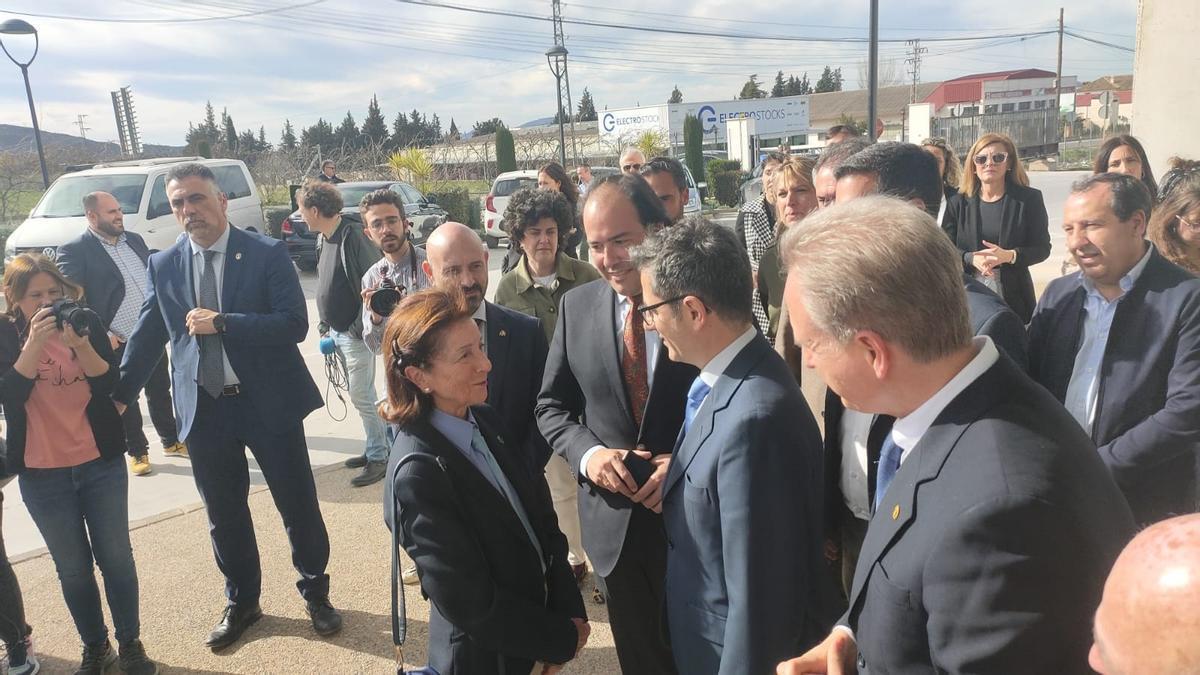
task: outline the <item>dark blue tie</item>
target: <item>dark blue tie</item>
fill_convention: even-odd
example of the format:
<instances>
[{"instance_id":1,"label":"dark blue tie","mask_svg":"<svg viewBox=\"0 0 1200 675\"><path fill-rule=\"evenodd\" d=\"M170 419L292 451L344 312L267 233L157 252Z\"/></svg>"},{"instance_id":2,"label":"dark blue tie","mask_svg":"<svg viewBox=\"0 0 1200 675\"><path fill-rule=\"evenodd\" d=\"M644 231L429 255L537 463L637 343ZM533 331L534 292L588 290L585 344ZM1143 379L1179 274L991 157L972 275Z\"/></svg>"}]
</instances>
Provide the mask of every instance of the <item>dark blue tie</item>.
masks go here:
<instances>
[{"instance_id":1,"label":"dark blue tie","mask_svg":"<svg viewBox=\"0 0 1200 675\"><path fill-rule=\"evenodd\" d=\"M874 497L874 507L877 509L900 466L903 449L894 442L890 433L882 444L879 462L877 469L876 482Z\"/></svg>"}]
</instances>

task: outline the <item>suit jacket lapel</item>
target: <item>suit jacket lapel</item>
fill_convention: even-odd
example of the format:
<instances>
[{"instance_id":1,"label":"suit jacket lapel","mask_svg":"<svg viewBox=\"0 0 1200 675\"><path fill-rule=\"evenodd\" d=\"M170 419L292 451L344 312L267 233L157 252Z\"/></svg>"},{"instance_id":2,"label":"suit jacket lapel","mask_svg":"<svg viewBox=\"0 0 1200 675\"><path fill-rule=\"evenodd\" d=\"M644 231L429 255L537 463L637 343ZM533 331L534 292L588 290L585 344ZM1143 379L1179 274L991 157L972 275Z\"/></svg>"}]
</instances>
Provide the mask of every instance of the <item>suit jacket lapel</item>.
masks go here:
<instances>
[{"instance_id":1,"label":"suit jacket lapel","mask_svg":"<svg viewBox=\"0 0 1200 675\"><path fill-rule=\"evenodd\" d=\"M198 306L196 292L193 259L191 244L189 239L185 238L177 245L176 254L180 260L180 268L182 271L182 276L181 283L183 287L182 297L186 298L189 302L189 307L194 308Z\"/></svg>"},{"instance_id":2,"label":"suit jacket lapel","mask_svg":"<svg viewBox=\"0 0 1200 675\"><path fill-rule=\"evenodd\" d=\"M597 325L599 333L600 357L611 386L620 404L627 414L631 425L634 421L632 408L621 370L621 332L623 327L617 325L616 317L617 295L606 283L601 289L601 296L596 306L601 312ZM611 358L605 357L606 352ZM603 348L607 344L609 348Z\"/></svg>"},{"instance_id":3,"label":"suit jacket lapel","mask_svg":"<svg viewBox=\"0 0 1200 675\"><path fill-rule=\"evenodd\" d=\"M508 352L511 344L505 319L502 313L491 303L485 303L485 310L487 338L487 355L492 364L492 368L488 375L488 400L496 410L502 409L499 404L502 390L502 385L505 381Z\"/></svg>"},{"instance_id":4,"label":"suit jacket lapel","mask_svg":"<svg viewBox=\"0 0 1200 675\"><path fill-rule=\"evenodd\" d=\"M1013 226L1021 221L1020 217L1024 205L1022 201L1017 198L1012 189L1007 190L1002 209L1000 240L994 243L1004 248L1012 248L1010 243Z\"/></svg>"},{"instance_id":5,"label":"suit jacket lapel","mask_svg":"<svg viewBox=\"0 0 1200 675\"><path fill-rule=\"evenodd\" d=\"M231 224L227 224L231 231L227 244L224 259L224 270L221 278L222 282L221 295L221 312L228 312L233 310L233 301L235 297L235 289L239 288L243 264L242 260L244 244L243 238L245 235Z\"/></svg>"},{"instance_id":6,"label":"suit jacket lapel","mask_svg":"<svg viewBox=\"0 0 1200 675\"><path fill-rule=\"evenodd\" d=\"M108 254L104 249L104 245L94 233L89 232L89 237L85 238L85 241L90 241L89 245L92 250L88 253L99 261L103 269L118 282L123 285L124 278L115 261Z\"/></svg>"},{"instance_id":7,"label":"suit jacket lapel","mask_svg":"<svg viewBox=\"0 0 1200 675\"><path fill-rule=\"evenodd\" d=\"M475 419L490 448L494 448L492 453L505 476L515 491L543 551L547 550L547 545L535 514L539 513L537 497L529 468L520 462L514 450L508 446L500 431L494 428L476 412ZM519 529L519 533L528 537L511 504L509 510L513 513L513 521Z\"/></svg>"}]
</instances>

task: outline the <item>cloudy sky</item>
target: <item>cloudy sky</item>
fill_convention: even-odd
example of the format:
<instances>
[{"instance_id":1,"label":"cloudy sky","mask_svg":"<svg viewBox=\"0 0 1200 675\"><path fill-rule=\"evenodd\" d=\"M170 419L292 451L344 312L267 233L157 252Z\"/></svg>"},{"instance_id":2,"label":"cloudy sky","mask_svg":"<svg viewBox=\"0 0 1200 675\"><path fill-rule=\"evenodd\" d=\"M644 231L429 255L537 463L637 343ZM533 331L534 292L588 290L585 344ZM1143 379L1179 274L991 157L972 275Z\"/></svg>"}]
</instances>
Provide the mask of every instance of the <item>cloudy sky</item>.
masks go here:
<instances>
[{"instance_id":1,"label":"cloudy sky","mask_svg":"<svg viewBox=\"0 0 1200 675\"><path fill-rule=\"evenodd\" d=\"M285 118L302 128L323 117L337 125L349 108L360 125L370 96L377 94L386 117L415 108L467 130L475 121L498 116L513 126L554 113L554 81L543 54L553 43L549 0L110 0L6 0L0 19L23 18L38 27L42 48L30 70L41 122L46 130L77 134L76 116L86 113L89 139L116 139L109 91L131 85L144 142L182 145L188 121L202 118L205 100L229 111L239 129L265 127L268 140L277 141ZM663 103L675 84L689 101L733 98L751 72L769 85L776 71L817 78L825 64L842 68L847 88L858 88L865 77L866 44L853 41L867 37L867 0L657 0L563 0L566 31L572 92L576 100L587 86L600 109ZM880 18L883 70L905 79L905 39L920 38L927 49L921 68L922 81L947 79L971 73L1027 67L1055 68L1057 35L1013 36L1056 29L1058 4L1064 5L1067 29L1086 37L1132 49L1136 27L1136 0L917 0L883 1ZM1133 72L1133 53L1068 36L1064 49L1064 74L1082 78ZM0 123L29 125L28 110L18 68L0 60ZM29 54L29 40L8 36L4 44L20 59ZM455 8L505 12L527 16L504 16ZM988 37L973 41L946 41L967 36Z\"/></svg>"}]
</instances>

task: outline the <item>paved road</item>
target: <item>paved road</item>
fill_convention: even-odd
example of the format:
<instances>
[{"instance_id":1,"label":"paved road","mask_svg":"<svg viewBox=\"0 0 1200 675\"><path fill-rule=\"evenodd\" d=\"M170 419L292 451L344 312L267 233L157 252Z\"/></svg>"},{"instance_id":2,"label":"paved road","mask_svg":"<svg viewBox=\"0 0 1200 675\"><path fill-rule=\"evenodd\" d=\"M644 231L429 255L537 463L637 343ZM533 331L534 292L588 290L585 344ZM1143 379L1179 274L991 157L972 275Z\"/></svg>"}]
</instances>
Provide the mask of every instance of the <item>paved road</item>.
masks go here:
<instances>
[{"instance_id":1,"label":"paved road","mask_svg":"<svg viewBox=\"0 0 1200 675\"><path fill-rule=\"evenodd\" d=\"M311 462L315 468L335 464L361 451L364 435L356 412L341 403L327 386L328 381L324 373L324 360L317 347L315 328L301 346L301 351L315 380L326 394L327 408L311 413L306 422ZM156 470L151 476L130 478L130 519L133 524L195 508L200 499L193 482L189 463L185 460L164 457L147 416L146 434L151 440L151 460ZM1062 204L1069 192L1070 183L1087 172L1031 173L1033 185L1043 191L1050 216L1050 228L1053 246L1050 258L1033 270L1038 288L1059 275L1061 262L1066 253L1061 227ZM9 555L16 559L45 547L20 498L16 481L5 487L4 516L4 536ZM302 274L301 280L309 305L310 320L315 324L317 313L315 307L316 277L311 274ZM490 289L494 290L499 280L500 251L494 251L490 261ZM251 459L251 486L264 486L262 477ZM735 213L726 211L715 217L718 222L732 227ZM383 378L379 375L376 385L382 393ZM345 480L354 474L345 469Z\"/></svg>"}]
</instances>

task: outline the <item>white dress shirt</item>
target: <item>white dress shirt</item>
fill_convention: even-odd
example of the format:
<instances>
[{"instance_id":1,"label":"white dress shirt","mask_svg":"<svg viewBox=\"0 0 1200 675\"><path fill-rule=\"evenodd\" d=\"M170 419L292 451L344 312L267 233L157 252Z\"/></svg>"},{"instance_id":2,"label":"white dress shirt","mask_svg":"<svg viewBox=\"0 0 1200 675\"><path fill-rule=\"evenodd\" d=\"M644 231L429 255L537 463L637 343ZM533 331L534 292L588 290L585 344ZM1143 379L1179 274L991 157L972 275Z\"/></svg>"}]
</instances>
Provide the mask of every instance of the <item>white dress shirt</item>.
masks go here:
<instances>
[{"instance_id":1,"label":"white dress shirt","mask_svg":"<svg viewBox=\"0 0 1200 675\"><path fill-rule=\"evenodd\" d=\"M204 251L209 250L216 252L213 258L218 304L217 312L222 312L221 301L223 286L223 275L226 258L226 251L232 225L227 224L225 230L213 245L206 249L200 246L193 240L189 238L192 254L194 296L198 302L200 295L200 281L205 269ZM225 374L225 386L234 385L240 382L228 359L227 351L223 348L222 355ZM218 336L223 340L223 335L218 332Z\"/></svg>"},{"instance_id":2,"label":"white dress shirt","mask_svg":"<svg viewBox=\"0 0 1200 675\"><path fill-rule=\"evenodd\" d=\"M488 333L487 328L486 310L487 302L483 300L472 316L475 321L480 331L482 351L487 355L487 337Z\"/></svg>"},{"instance_id":3,"label":"white dress shirt","mask_svg":"<svg viewBox=\"0 0 1200 675\"><path fill-rule=\"evenodd\" d=\"M841 466L839 484L845 505L855 517L864 521L869 521L871 516L868 482L868 441L875 415L845 408L841 417L839 429L841 444Z\"/></svg>"}]
</instances>

